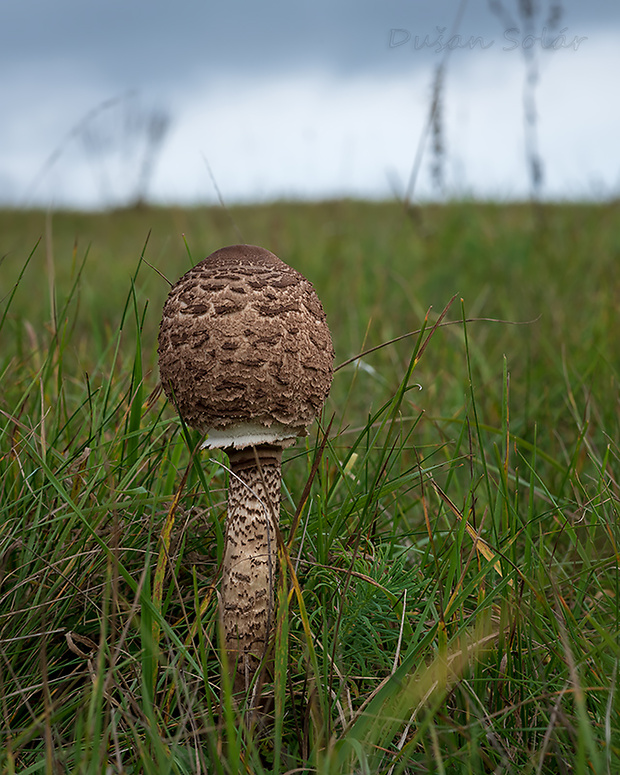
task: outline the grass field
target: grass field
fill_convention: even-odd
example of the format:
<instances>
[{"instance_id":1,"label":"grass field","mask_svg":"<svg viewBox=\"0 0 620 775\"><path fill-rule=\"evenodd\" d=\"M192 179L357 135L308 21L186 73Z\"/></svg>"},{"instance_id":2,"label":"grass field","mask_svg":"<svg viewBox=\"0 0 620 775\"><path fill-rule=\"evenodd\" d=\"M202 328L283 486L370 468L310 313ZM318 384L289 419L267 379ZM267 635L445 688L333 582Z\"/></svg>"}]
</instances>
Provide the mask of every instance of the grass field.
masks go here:
<instances>
[{"instance_id":1,"label":"grass field","mask_svg":"<svg viewBox=\"0 0 620 775\"><path fill-rule=\"evenodd\" d=\"M0 771L10 773L606 773L620 773L620 486L619 409L620 210L618 204L541 206L462 203L404 211L397 204L340 202L209 209L149 209L99 214L0 212ZM256 722L233 700L222 671L217 622L218 569L222 558L226 478L220 453L192 454L200 437L185 432L158 388L155 340L168 283L217 247L241 241L263 245L310 278L322 299L334 337L337 369L324 416L307 441L285 452L281 547L272 671L257 689L266 712ZM327 428L327 443L313 479L313 464ZM310 477L309 498L300 499Z\"/></svg>"}]
</instances>

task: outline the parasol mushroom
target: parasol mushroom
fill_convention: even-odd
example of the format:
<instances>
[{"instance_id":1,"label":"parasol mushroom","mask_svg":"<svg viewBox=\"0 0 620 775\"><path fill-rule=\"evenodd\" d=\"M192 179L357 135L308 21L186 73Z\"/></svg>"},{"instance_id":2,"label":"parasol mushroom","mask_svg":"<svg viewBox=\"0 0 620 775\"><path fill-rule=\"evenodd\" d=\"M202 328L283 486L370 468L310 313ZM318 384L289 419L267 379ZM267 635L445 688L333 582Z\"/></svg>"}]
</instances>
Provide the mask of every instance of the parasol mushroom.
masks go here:
<instances>
[{"instance_id":1,"label":"parasol mushroom","mask_svg":"<svg viewBox=\"0 0 620 775\"><path fill-rule=\"evenodd\" d=\"M202 447L225 449L230 463L226 533L220 608L226 648L236 690L247 689L263 657L273 619L277 521L280 505L282 449L304 435L320 411L331 386L334 352L324 310L310 282L266 249L249 245L235 245L217 250L185 274L172 288L164 306L158 346L160 374L164 390L187 424L208 435Z\"/></svg>"}]
</instances>

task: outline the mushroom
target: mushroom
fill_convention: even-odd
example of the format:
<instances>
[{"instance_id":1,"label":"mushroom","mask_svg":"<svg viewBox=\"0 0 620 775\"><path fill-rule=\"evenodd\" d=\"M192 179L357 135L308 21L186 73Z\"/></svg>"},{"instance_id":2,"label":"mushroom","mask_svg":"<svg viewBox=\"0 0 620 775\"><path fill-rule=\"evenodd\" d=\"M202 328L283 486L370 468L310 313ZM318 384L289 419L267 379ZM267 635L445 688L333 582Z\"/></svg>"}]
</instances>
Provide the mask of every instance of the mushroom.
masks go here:
<instances>
[{"instance_id":1,"label":"mushroom","mask_svg":"<svg viewBox=\"0 0 620 775\"><path fill-rule=\"evenodd\" d=\"M228 505L220 603L220 612L226 648L236 690L247 689L264 656L273 618L277 541L276 533L280 502L282 449L305 434L323 406L332 382L334 352L324 310L309 280L267 250L253 245L235 245L217 250L185 274L172 288L163 309L158 348L160 375L164 390L186 423L208 435L202 447L224 449L229 459Z\"/></svg>"}]
</instances>

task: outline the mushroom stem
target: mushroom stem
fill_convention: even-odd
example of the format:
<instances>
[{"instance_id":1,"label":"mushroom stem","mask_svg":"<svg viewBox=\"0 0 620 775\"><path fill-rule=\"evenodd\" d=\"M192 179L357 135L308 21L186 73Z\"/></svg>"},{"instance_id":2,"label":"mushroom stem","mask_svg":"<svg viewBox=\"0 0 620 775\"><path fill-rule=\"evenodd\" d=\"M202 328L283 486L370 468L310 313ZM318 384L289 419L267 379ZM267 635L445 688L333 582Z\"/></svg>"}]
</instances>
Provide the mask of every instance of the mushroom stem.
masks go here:
<instances>
[{"instance_id":1,"label":"mushroom stem","mask_svg":"<svg viewBox=\"0 0 620 775\"><path fill-rule=\"evenodd\" d=\"M221 607L225 644L235 691L247 690L264 656L273 619L277 542L276 530L280 503L282 447L275 445L261 445L240 450L227 450L230 463L227 524L221 595Z\"/></svg>"}]
</instances>

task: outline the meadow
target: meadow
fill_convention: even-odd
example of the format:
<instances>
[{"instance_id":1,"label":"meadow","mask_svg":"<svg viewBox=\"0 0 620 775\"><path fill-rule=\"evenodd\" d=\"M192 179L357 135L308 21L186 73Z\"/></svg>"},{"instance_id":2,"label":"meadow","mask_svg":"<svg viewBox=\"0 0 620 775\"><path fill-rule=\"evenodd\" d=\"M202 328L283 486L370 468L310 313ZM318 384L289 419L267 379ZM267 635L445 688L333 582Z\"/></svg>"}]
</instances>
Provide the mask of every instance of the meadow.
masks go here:
<instances>
[{"instance_id":1,"label":"meadow","mask_svg":"<svg viewBox=\"0 0 620 775\"><path fill-rule=\"evenodd\" d=\"M404 209L398 203L336 201L313 204L279 203L233 208L147 208L98 213L0 211L0 771L8 773L455 773L616 773L620 771L620 481L619 414L620 204L541 205L462 202ZM199 435L184 428L158 385L157 332L168 284L216 248L239 242L263 245L310 278L322 300L334 339L337 370L324 414L306 439L285 452L277 606L270 665L254 688L264 710L258 718L231 695L218 638L217 593L226 511L224 455L198 451Z\"/></svg>"}]
</instances>

